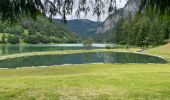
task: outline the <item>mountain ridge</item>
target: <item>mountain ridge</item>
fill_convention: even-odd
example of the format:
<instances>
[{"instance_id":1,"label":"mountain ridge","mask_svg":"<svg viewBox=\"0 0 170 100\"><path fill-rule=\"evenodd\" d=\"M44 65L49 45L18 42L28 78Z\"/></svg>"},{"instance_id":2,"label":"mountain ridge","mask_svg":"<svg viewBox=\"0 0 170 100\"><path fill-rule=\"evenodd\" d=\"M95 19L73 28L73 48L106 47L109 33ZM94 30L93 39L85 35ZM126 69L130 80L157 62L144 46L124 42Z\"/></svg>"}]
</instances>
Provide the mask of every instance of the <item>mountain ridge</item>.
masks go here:
<instances>
[{"instance_id":1,"label":"mountain ridge","mask_svg":"<svg viewBox=\"0 0 170 100\"><path fill-rule=\"evenodd\" d=\"M59 24L63 24L65 27L66 25L67 30L74 33L80 37L81 38L86 38L91 36L96 33L96 31L97 27L102 23L99 21L93 21L86 19L77 19L69 20L68 19L67 24L65 24L63 23L62 19L53 19L54 21L55 22Z\"/></svg>"},{"instance_id":2,"label":"mountain ridge","mask_svg":"<svg viewBox=\"0 0 170 100\"><path fill-rule=\"evenodd\" d=\"M119 9L114 13L109 16L97 29L96 33L98 34L100 33L104 33L111 30L116 27L117 23L118 23L119 19L128 17L129 13L133 16L136 14L139 9L139 8L141 1L142 0L128 0L125 6L124 7Z\"/></svg>"}]
</instances>

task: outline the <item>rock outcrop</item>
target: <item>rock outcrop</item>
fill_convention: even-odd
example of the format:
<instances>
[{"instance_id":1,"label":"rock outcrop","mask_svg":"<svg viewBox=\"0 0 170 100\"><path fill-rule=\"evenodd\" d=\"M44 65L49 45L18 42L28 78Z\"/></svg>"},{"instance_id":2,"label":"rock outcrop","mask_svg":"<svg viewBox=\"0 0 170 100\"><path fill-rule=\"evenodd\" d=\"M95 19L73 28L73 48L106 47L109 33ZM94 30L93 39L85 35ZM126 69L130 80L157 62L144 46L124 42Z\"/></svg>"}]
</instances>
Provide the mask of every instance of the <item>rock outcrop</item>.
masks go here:
<instances>
[{"instance_id":1,"label":"rock outcrop","mask_svg":"<svg viewBox=\"0 0 170 100\"><path fill-rule=\"evenodd\" d=\"M124 8L119 9L114 13L107 18L97 29L97 32L95 33L104 33L110 30L111 30L116 27L117 23L118 23L119 19L124 18L129 16L130 13L133 17L135 14L136 14L139 9L139 8L141 1L142 0L128 0Z\"/></svg>"}]
</instances>

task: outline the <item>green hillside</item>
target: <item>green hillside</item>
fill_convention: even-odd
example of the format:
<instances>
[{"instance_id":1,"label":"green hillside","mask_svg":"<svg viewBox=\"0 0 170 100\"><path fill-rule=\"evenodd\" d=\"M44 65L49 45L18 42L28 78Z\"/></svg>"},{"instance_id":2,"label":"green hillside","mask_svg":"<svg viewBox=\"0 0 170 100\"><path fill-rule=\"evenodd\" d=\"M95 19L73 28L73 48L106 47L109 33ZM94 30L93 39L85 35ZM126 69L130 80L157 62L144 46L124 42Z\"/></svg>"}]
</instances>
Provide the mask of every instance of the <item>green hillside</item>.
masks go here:
<instances>
[{"instance_id":1,"label":"green hillside","mask_svg":"<svg viewBox=\"0 0 170 100\"><path fill-rule=\"evenodd\" d=\"M31 19L22 19L20 23L14 26L8 26L7 24L3 23L0 22L0 30L2 43L10 43L15 44L21 42L32 44L43 43L74 43L78 42L78 38L76 35L69 32L68 32L66 28L51 21L48 18L44 17L40 16L42 17L38 17L36 21L35 21ZM2 39L2 35L2 34L6 34L3 38L5 38L6 39Z\"/></svg>"},{"instance_id":2,"label":"green hillside","mask_svg":"<svg viewBox=\"0 0 170 100\"><path fill-rule=\"evenodd\" d=\"M84 38L90 37L96 34L96 31L97 27L102 23L98 21L92 21L85 19L81 19L69 20L68 19L67 24L63 24L62 20L60 19L53 19L55 22L61 25L61 24L65 26L67 27L65 28L69 29L67 30L74 33L79 36L79 37Z\"/></svg>"},{"instance_id":3,"label":"green hillside","mask_svg":"<svg viewBox=\"0 0 170 100\"><path fill-rule=\"evenodd\" d=\"M158 47L151 49L145 51L145 53L159 56L163 57L169 61L170 61L170 43L168 44L167 44L163 46Z\"/></svg>"}]
</instances>

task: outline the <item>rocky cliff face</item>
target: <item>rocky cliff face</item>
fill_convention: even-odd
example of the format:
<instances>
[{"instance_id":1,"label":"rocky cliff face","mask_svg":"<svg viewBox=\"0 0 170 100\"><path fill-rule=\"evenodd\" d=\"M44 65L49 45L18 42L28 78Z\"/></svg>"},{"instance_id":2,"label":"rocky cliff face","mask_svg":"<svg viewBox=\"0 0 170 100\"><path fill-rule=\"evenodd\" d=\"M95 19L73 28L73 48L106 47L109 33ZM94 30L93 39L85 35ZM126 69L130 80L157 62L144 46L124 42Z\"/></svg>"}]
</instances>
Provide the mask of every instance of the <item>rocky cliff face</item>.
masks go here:
<instances>
[{"instance_id":1,"label":"rocky cliff face","mask_svg":"<svg viewBox=\"0 0 170 100\"><path fill-rule=\"evenodd\" d=\"M128 0L127 3L124 8L119 9L114 13L107 18L102 24L103 25L101 25L97 28L97 32L95 33L104 33L114 28L117 24L120 18L124 18L129 16L130 13L133 17L135 15L139 9L140 4L141 0Z\"/></svg>"}]
</instances>

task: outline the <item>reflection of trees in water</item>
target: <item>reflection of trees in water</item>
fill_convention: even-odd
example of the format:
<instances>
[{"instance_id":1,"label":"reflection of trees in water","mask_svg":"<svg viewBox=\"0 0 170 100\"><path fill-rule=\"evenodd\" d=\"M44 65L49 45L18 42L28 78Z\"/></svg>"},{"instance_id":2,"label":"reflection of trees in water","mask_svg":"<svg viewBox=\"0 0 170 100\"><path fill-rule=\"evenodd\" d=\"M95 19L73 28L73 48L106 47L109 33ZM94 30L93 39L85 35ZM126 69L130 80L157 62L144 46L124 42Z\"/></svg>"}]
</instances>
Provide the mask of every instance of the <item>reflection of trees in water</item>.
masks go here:
<instances>
[{"instance_id":1,"label":"reflection of trees in water","mask_svg":"<svg viewBox=\"0 0 170 100\"><path fill-rule=\"evenodd\" d=\"M2 55L3 55L6 54L4 55L8 54L8 46L1 46L1 49L0 47Z\"/></svg>"},{"instance_id":2,"label":"reflection of trees in water","mask_svg":"<svg viewBox=\"0 0 170 100\"><path fill-rule=\"evenodd\" d=\"M96 61L96 60L93 53L83 53L82 55L84 56L82 56L84 61L88 62L92 62Z\"/></svg>"},{"instance_id":3,"label":"reflection of trees in water","mask_svg":"<svg viewBox=\"0 0 170 100\"><path fill-rule=\"evenodd\" d=\"M96 53L96 59L97 59L102 62L105 63L145 63L143 62L147 63L147 60L146 61L147 57L145 56L136 54L128 53L119 53L113 52L115 53ZM149 60L148 61L153 61L151 60L153 59Z\"/></svg>"},{"instance_id":4,"label":"reflection of trees in water","mask_svg":"<svg viewBox=\"0 0 170 100\"><path fill-rule=\"evenodd\" d=\"M15 53L19 53L21 50L21 48L17 45L11 45L13 46L9 45L2 45L4 46L0 46L0 49L1 55L6 55Z\"/></svg>"},{"instance_id":5,"label":"reflection of trees in water","mask_svg":"<svg viewBox=\"0 0 170 100\"><path fill-rule=\"evenodd\" d=\"M96 58L104 63L115 63L116 61L116 57L117 59L116 53L103 53L99 52L101 53L96 53Z\"/></svg>"}]
</instances>

